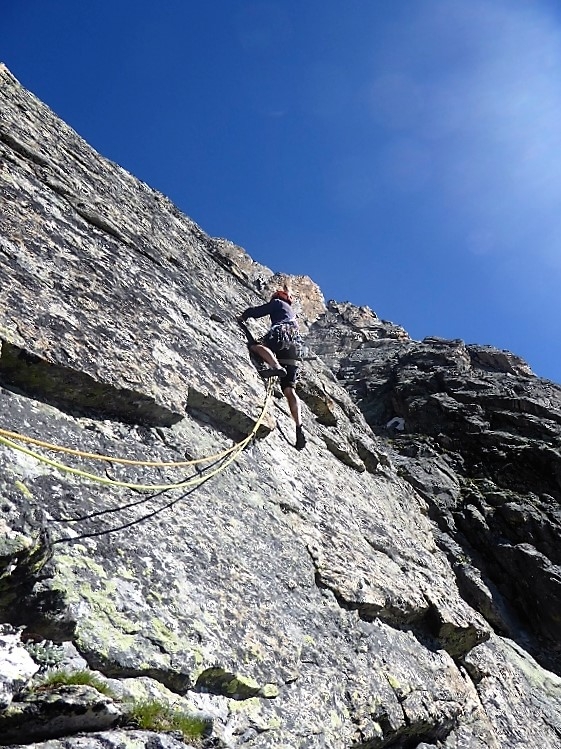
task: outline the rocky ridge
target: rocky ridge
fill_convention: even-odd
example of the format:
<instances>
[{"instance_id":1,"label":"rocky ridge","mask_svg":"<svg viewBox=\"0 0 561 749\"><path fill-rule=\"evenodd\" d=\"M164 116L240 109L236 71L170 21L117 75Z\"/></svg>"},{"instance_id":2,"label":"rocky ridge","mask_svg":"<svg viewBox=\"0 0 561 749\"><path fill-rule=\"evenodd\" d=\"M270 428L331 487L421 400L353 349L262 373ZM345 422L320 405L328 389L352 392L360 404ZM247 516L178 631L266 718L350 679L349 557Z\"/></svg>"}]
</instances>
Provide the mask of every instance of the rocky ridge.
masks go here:
<instances>
[{"instance_id":1,"label":"rocky ridge","mask_svg":"<svg viewBox=\"0 0 561 749\"><path fill-rule=\"evenodd\" d=\"M215 455L243 439L260 416L266 390L249 357L234 314L265 299L280 278L227 240L211 238L160 194L99 155L4 69L0 69L0 289L0 373L1 429L77 450L60 456L29 443L0 442L1 541L0 552L0 745L47 747L183 746L177 734L131 726L130 702L154 699L197 717L207 726L199 742L209 746L410 748L561 747L561 681L559 674L559 440L560 387L539 379L513 354L457 341L412 341L402 327L379 319L370 309L324 300L320 289L307 277L292 278L310 351L299 387L310 442L302 454L292 449L293 427L282 395L276 391L254 440L234 461L202 472L131 464L89 462L78 452L154 461L182 461ZM88 671L110 688L110 697L90 685L41 685L46 670ZM178 489L131 490L122 483L159 486L191 481Z\"/></svg>"},{"instance_id":2,"label":"rocky ridge","mask_svg":"<svg viewBox=\"0 0 561 749\"><path fill-rule=\"evenodd\" d=\"M466 345L463 341L428 338L420 342L402 339L368 337L359 347L346 346L349 324L344 305L330 304L328 314L332 341L340 330L341 358L331 362L332 369L359 406L374 433L390 439L395 466L428 502L431 516L439 527L439 545L445 549L456 571L463 596L491 622L496 630L524 644L544 665L558 672L561 666L559 640L561 610L558 543L560 523L561 455L559 448L561 437L560 386L534 376L527 364L514 354L480 345ZM322 351L324 320L311 334L311 345ZM361 324L366 331L379 329L380 323L372 316ZM329 349L338 347L330 341Z\"/></svg>"}]
</instances>

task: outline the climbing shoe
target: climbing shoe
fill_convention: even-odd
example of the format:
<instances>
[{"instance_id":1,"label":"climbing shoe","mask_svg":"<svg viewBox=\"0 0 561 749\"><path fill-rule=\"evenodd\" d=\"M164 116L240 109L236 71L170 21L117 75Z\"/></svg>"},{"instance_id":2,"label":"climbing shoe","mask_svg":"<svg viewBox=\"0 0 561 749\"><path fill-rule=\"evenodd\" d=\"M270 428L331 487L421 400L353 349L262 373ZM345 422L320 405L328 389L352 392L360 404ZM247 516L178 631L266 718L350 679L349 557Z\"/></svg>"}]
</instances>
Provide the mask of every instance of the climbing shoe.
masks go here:
<instances>
[{"instance_id":1,"label":"climbing shoe","mask_svg":"<svg viewBox=\"0 0 561 749\"><path fill-rule=\"evenodd\" d=\"M273 377L280 377L278 378L286 377L287 373L286 369L281 367L277 368L266 369L261 372L261 376L265 379L269 379Z\"/></svg>"},{"instance_id":2,"label":"climbing shoe","mask_svg":"<svg viewBox=\"0 0 561 749\"><path fill-rule=\"evenodd\" d=\"M296 441L295 446L297 450L301 450L305 447L306 443L306 438L303 432L302 426L296 426Z\"/></svg>"}]
</instances>

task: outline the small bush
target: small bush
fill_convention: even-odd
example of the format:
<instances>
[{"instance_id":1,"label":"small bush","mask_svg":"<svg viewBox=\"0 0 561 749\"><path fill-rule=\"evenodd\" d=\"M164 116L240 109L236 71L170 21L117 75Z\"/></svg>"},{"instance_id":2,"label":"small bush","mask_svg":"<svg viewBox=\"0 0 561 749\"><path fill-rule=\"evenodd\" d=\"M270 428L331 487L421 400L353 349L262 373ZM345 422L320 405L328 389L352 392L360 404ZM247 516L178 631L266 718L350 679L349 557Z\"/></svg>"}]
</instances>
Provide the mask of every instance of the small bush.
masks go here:
<instances>
[{"instance_id":1,"label":"small bush","mask_svg":"<svg viewBox=\"0 0 561 749\"><path fill-rule=\"evenodd\" d=\"M186 739L195 741L208 735L210 724L207 720L191 715L162 702L155 700L146 699L128 702L125 707L126 719L129 724L144 730L150 730L160 732L178 732ZM70 671L62 669L46 672L33 686L33 691L44 691L65 685L87 685L93 687L99 692L112 699L118 699L107 684L102 681L96 674L88 670Z\"/></svg>"},{"instance_id":2,"label":"small bush","mask_svg":"<svg viewBox=\"0 0 561 749\"><path fill-rule=\"evenodd\" d=\"M64 658L64 648L60 645L58 645L49 640L39 642L28 642L23 645L36 663L40 666L42 670L58 666Z\"/></svg>"}]
</instances>

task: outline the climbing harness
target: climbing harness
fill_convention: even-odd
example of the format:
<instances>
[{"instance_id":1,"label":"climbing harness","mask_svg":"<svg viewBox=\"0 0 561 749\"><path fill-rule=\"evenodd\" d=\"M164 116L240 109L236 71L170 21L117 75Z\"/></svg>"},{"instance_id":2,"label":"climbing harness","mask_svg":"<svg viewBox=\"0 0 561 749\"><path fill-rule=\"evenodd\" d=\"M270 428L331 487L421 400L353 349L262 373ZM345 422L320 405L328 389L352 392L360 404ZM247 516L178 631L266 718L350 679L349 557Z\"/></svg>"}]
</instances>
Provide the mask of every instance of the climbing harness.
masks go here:
<instances>
[{"instance_id":1,"label":"climbing harness","mask_svg":"<svg viewBox=\"0 0 561 749\"><path fill-rule=\"evenodd\" d=\"M267 336L273 336L278 342L277 358L280 364L284 365L299 366L304 356L304 345L297 325L290 323L281 323L272 327Z\"/></svg>"},{"instance_id":2,"label":"climbing harness","mask_svg":"<svg viewBox=\"0 0 561 749\"><path fill-rule=\"evenodd\" d=\"M269 342L275 346L279 351L293 347L296 349L302 345L301 338L297 324L292 322L281 322L272 326L264 337L265 345Z\"/></svg>"},{"instance_id":3,"label":"climbing harness","mask_svg":"<svg viewBox=\"0 0 561 749\"><path fill-rule=\"evenodd\" d=\"M277 323L269 328L268 332L260 339L256 340L246 324L238 319L238 323L246 337L248 347L260 343L269 347L277 353L286 353L288 358L297 364L303 357L305 348L296 321L288 321ZM287 363L294 363L291 361Z\"/></svg>"},{"instance_id":4,"label":"climbing harness","mask_svg":"<svg viewBox=\"0 0 561 749\"><path fill-rule=\"evenodd\" d=\"M259 342L273 351L276 355L278 360L281 365L291 365L297 367L303 358L304 348L302 339L296 322L289 321L274 324L268 331Z\"/></svg>"}]
</instances>

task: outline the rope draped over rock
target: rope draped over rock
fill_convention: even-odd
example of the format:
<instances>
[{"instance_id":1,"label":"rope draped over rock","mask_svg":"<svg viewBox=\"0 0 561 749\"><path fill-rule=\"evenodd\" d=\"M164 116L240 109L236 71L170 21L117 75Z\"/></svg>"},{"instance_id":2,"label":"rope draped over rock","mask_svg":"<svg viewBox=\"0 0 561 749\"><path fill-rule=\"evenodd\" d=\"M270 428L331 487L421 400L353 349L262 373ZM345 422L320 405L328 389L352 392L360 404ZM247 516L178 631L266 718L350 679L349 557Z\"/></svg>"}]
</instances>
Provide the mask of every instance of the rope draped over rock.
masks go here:
<instances>
[{"instance_id":1,"label":"rope draped over rock","mask_svg":"<svg viewBox=\"0 0 561 749\"><path fill-rule=\"evenodd\" d=\"M93 460L143 467L166 467L175 468L191 466L221 458L227 455L236 447L235 445L219 453L209 456L197 459L181 461L154 461L123 458L96 453L87 452L40 440L32 437L8 430L0 428L0 439L3 435L8 440L14 440L31 444L50 450Z\"/></svg>"},{"instance_id":2,"label":"rope draped over rock","mask_svg":"<svg viewBox=\"0 0 561 749\"><path fill-rule=\"evenodd\" d=\"M206 457L194 460L173 462L167 461L149 461L133 460L86 452L43 441L4 429L0 429L0 444L31 457L62 472L74 475L109 486L134 489L140 491L162 491L191 487L219 473L232 463L249 444L256 434L264 419L273 392L273 384L269 381L265 400L261 412L249 434L242 440L225 450ZM177 468L221 461L219 466L205 475L198 474L182 481L158 484L146 484L122 481L94 474L56 461L18 444L14 440L22 441L48 449L90 459L139 466Z\"/></svg>"}]
</instances>

